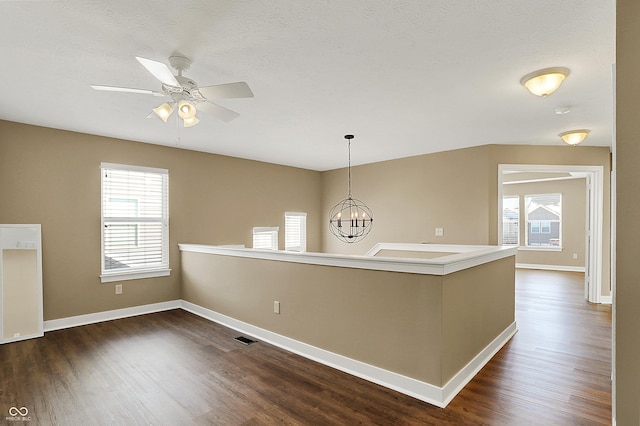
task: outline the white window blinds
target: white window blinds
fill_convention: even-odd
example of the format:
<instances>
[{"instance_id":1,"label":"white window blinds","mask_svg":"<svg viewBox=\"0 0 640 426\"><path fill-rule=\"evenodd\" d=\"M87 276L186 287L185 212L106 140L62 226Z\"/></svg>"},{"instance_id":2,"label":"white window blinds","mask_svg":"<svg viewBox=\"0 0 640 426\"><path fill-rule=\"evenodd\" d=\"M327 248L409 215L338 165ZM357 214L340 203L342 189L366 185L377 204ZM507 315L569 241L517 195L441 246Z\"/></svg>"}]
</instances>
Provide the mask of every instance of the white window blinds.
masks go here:
<instances>
[{"instance_id":1,"label":"white window blinds","mask_svg":"<svg viewBox=\"0 0 640 426\"><path fill-rule=\"evenodd\" d=\"M258 249L263 249L278 250L278 235L279 227L253 227L253 248Z\"/></svg>"},{"instance_id":2,"label":"white window blinds","mask_svg":"<svg viewBox=\"0 0 640 426\"><path fill-rule=\"evenodd\" d=\"M298 212L285 212L285 250L301 252L306 252L306 213Z\"/></svg>"},{"instance_id":3,"label":"white window blinds","mask_svg":"<svg viewBox=\"0 0 640 426\"><path fill-rule=\"evenodd\" d=\"M129 274L143 271L163 269L168 270L169 265L168 250L168 170L103 163L101 167L102 177L102 274Z\"/></svg>"}]
</instances>

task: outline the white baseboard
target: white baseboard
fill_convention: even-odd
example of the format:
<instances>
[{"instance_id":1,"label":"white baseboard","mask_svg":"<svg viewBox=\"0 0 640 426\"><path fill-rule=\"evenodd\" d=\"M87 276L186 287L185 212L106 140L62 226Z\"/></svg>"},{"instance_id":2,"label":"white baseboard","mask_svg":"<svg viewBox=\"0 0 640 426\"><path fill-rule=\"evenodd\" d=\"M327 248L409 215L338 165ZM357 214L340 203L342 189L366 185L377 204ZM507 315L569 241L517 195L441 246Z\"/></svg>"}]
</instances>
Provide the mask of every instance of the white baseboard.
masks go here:
<instances>
[{"instance_id":1,"label":"white baseboard","mask_svg":"<svg viewBox=\"0 0 640 426\"><path fill-rule=\"evenodd\" d=\"M552 265L532 264L516 263L516 268L523 269L527 269L548 270L555 271L576 272L580 272L585 273L585 266L574 266Z\"/></svg>"},{"instance_id":2,"label":"white baseboard","mask_svg":"<svg viewBox=\"0 0 640 426\"><path fill-rule=\"evenodd\" d=\"M508 327L443 387L437 386L355 360L269 331L238 320L183 300L180 306L185 310L248 335L255 338L269 343L312 360L413 397L439 407L444 408L475 375L507 342L517 331L515 322Z\"/></svg>"},{"instance_id":3,"label":"white baseboard","mask_svg":"<svg viewBox=\"0 0 640 426\"><path fill-rule=\"evenodd\" d=\"M493 357L513 336L517 331L517 325L515 320L472 360L462 369L444 386L443 391L444 398L442 408L444 408L475 376Z\"/></svg>"},{"instance_id":4,"label":"white baseboard","mask_svg":"<svg viewBox=\"0 0 640 426\"><path fill-rule=\"evenodd\" d=\"M346 357L278 334L270 331L238 320L183 300L174 300L164 302L45 321L43 330L46 332L150 313L180 308L209 320L223 325L301 356L429 403L444 408L459 392L508 341L517 332L516 323L512 323L444 386L440 387Z\"/></svg>"},{"instance_id":5,"label":"white baseboard","mask_svg":"<svg viewBox=\"0 0 640 426\"><path fill-rule=\"evenodd\" d=\"M600 296L600 303L603 304L612 304L612 296Z\"/></svg>"},{"instance_id":6,"label":"white baseboard","mask_svg":"<svg viewBox=\"0 0 640 426\"><path fill-rule=\"evenodd\" d=\"M162 311L180 308L180 300L169 301L114 310L76 316L44 321L44 331L46 332L106 321L145 314Z\"/></svg>"}]
</instances>

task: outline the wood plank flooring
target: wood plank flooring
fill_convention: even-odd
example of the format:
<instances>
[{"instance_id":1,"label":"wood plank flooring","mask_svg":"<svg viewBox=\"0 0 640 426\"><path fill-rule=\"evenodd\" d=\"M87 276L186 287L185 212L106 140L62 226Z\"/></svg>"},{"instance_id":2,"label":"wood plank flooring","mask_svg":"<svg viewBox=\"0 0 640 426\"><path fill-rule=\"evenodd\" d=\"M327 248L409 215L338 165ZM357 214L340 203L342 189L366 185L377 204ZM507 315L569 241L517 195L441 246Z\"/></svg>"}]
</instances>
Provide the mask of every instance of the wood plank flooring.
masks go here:
<instances>
[{"instance_id":1,"label":"wood plank flooring","mask_svg":"<svg viewBox=\"0 0 640 426\"><path fill-rule=\"evenodd\" d=\"M588 304L583 298L582 274L519 270L517 274L516 301L518 332L512 339L444 410L260 342L245 346L233 340L239 333L180 310L169 311L46 333L45 337L0 346L0 424L63 425L264 425L279 424L314 425L595 425L611 423L611 306ZM28 408L30 423L7 420L9 407Z\"/></svg>"}]
</instances>

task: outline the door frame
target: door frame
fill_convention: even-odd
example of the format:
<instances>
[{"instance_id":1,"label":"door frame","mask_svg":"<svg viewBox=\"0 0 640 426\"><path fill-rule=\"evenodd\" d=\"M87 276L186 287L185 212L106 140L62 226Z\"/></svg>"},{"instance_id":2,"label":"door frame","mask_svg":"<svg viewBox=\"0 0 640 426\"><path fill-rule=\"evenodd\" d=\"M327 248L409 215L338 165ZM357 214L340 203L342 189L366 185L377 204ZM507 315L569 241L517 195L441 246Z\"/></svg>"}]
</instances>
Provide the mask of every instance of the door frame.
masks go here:
<instances>
[{"instance_id":1,"label":"door frame","mask_svg":"<svg viewBox=\"0 0 640 426\"><path fill-rule=\"evenodd\" d=\"M503 230L502 216L503 186L503 180L504 172L533 172L556 173L568 172L585 173L587 177L587 226L590 231L590 238L585 246L585 259L590 259L585 264L585 296L591 303L601 303L603 249L602 245L603 237L604 193L604 166L563 165L502 164L498 164L498 242L500 242ZM591 186L589 191L589 183Z\"/></svg>"}]
</instances>

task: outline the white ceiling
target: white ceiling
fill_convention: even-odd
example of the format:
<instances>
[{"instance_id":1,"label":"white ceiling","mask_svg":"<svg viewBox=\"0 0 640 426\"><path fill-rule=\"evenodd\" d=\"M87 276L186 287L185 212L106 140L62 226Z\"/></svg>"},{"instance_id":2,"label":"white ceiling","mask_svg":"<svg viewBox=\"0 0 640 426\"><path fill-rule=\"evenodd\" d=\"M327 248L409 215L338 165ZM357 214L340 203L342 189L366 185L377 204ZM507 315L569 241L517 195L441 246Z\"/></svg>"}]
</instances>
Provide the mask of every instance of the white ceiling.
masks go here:
<instances>
[{"instance_id":1,"label":"white ceiling","mask_svg":"<svg viewBox=\"0 0 640 426\"><path fill-rule=\"evenodd\" d=\"M615 58L615 0L430 0L204 1L45 0L41 1L0 1L1 84L0 119L283 164L315 170L346 167L347 154L344 133L354 133L351 162L358 164L486 144L562 145L557 133L575 128L592 129L583 146L610 146L612 137L613 95L611 71ZM186 74L201 86L246 80L256 97L217 102L242 114L229 124L199 112L200 123L190 129L146 117L162 98L147 95L93 91L90 83L160 90L160 85L134 58L139 56L164 62L178 52L194 61ZM557 92L545 99L531 95L518 83L522 76L532 71L553 66L570 67L571 74ZM553 109L571 105L571 113L556 116Z\"/></svg>"}]
</instances>

